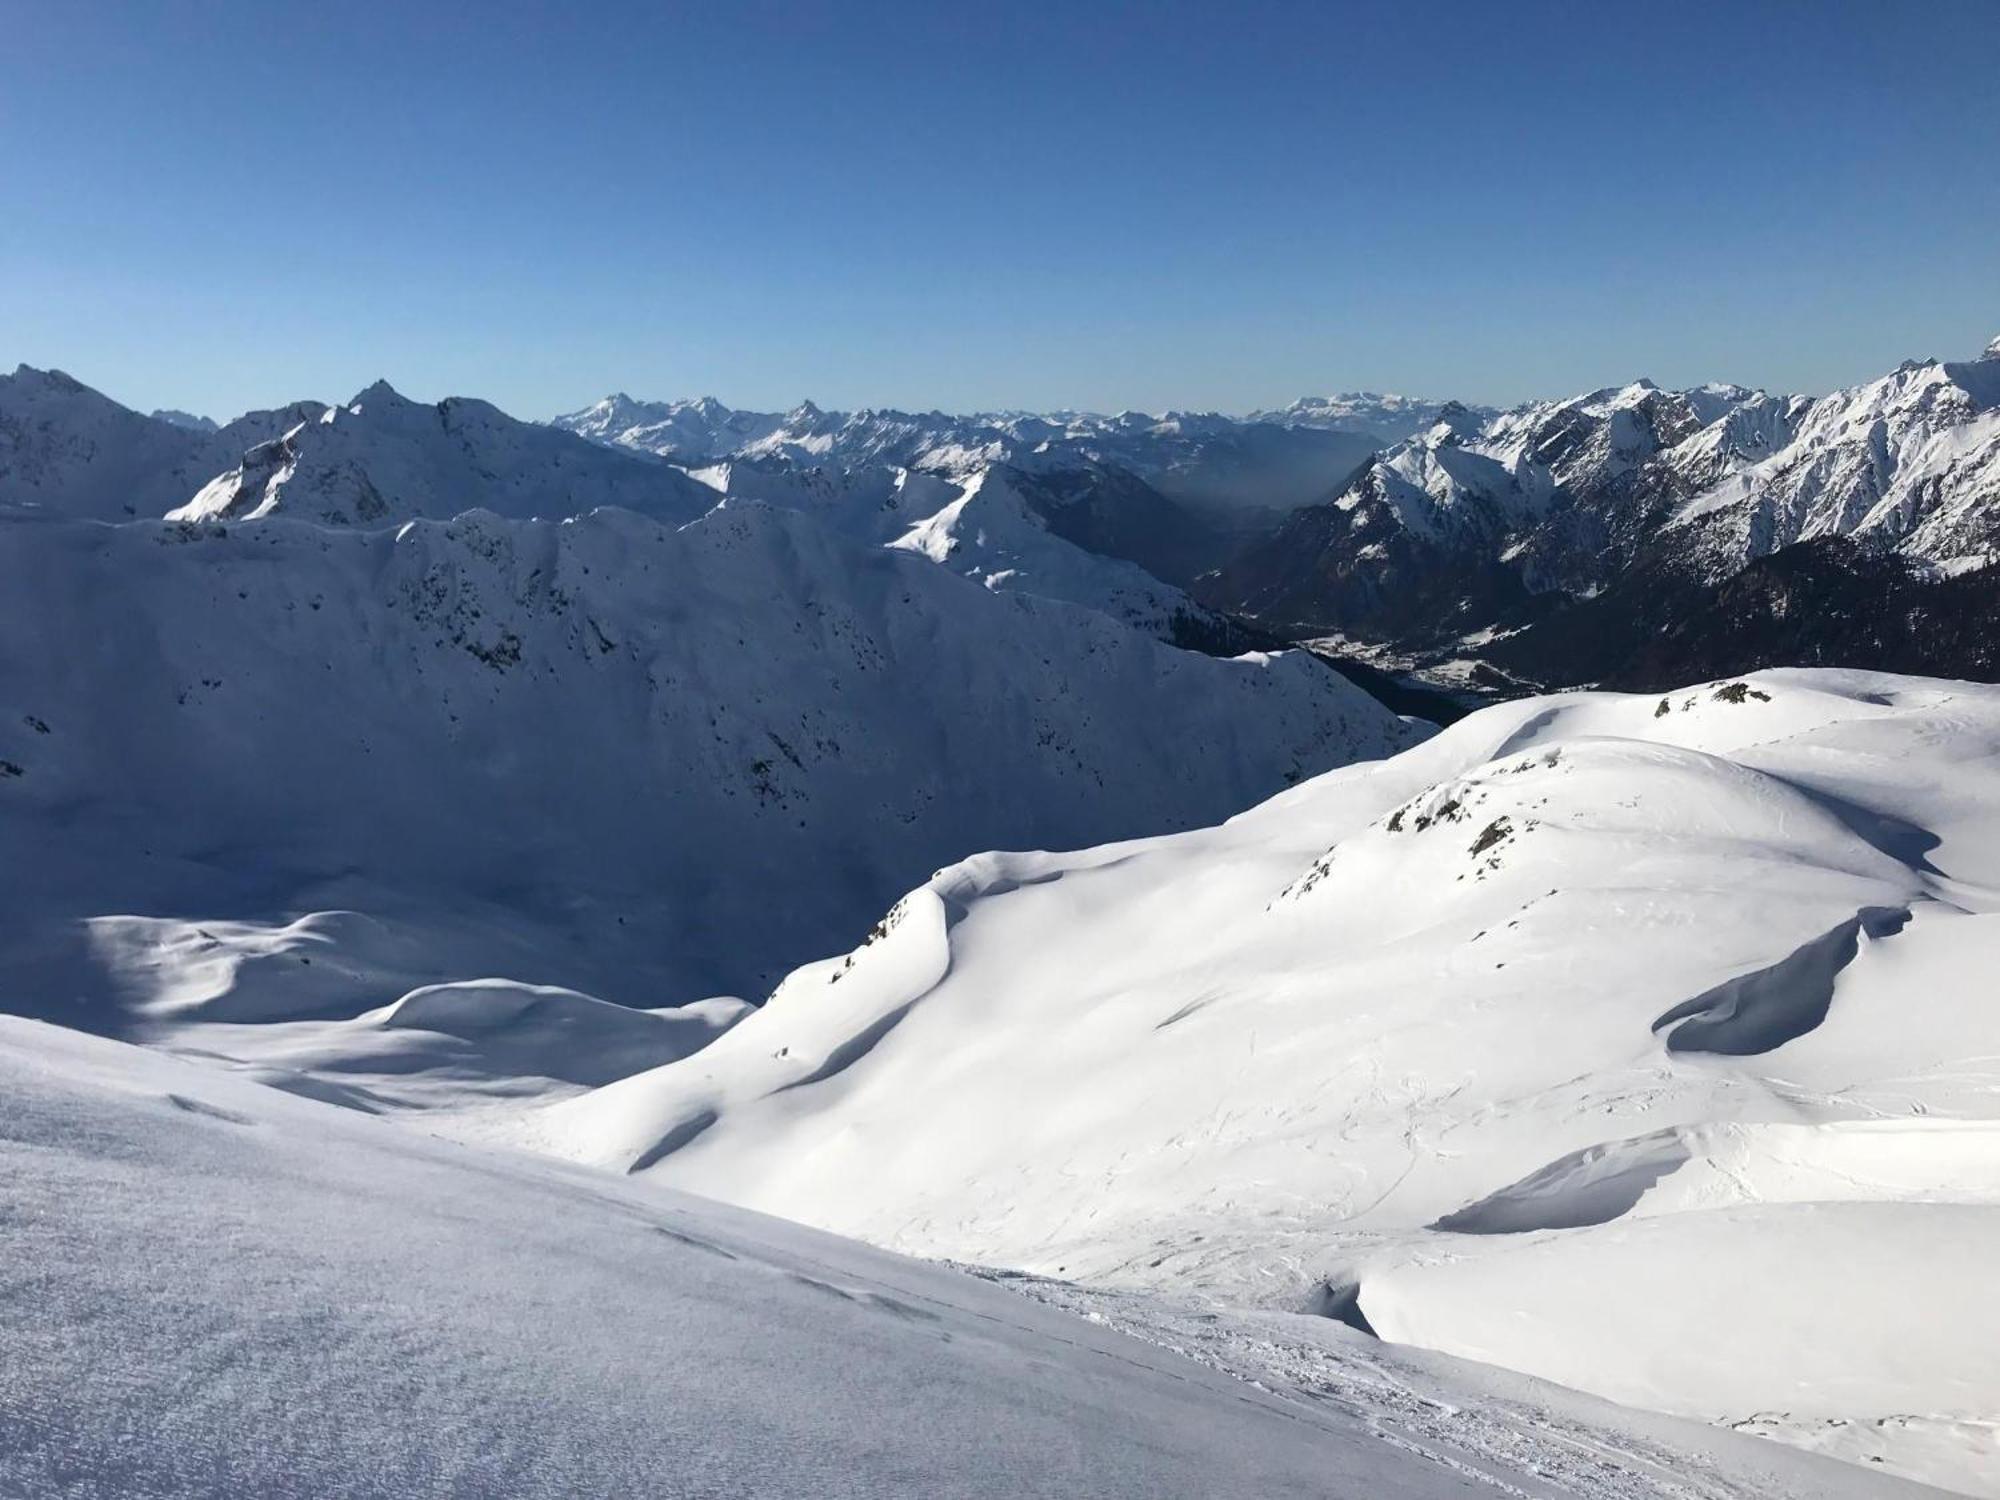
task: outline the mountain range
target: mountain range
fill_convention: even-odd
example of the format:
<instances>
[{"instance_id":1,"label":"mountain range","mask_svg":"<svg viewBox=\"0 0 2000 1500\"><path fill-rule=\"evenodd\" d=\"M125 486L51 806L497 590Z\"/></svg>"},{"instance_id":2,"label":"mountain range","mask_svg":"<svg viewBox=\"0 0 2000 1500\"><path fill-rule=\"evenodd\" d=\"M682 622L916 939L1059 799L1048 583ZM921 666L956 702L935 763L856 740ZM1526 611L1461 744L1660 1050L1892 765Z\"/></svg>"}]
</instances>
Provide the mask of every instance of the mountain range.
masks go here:
<instances>
[{"instance_id":1,"label":"mountain range","mask_svg":"<svg viewBox=\"0 0 2000 1500\"><path fill-rule=\"evenodd\" d=\"M2000 340L1973 362L1909 361L1881 379L1814 399L1721 386L1666 391L1646 381L1500 414L1449 413L1427 430L1381 452L1335 496L1296 512L1201 583L1198 595L1289 635L1341 635L1409 660L1499 667L1508 679L1559 686L1602 681L1642 686L1790 661L1828 661L1984 676L1995 670L1991 646L1966 629L2000 592ZM1769 622L1743 619L1745 594L1763 599Z\"/></svg>"},{"instance_id":2,"label":"mountain range","mask_svg":"<svg viewBox=\"0 0 2000 1500\"><path fill-rule=\"evenodd\" d=\"M1518 1494L1603 1500L1992 1495L2000 1368L1989 1262L2000 1205L2000 1046L1988 1002L2000 893L2000 687L1993 635L2000 549L2000 342L1975 361L1921 361L1824 397L1641 381L1509 410L1355 393L1252 416L763 412L616 397L546 424L465 397L414 402L386 384L217 422L129 410L59 371L0 377L0 1156L15 1198L0 1215L0 1490L40 1493L940 1493L981 1480L1022 1494Z\"/></svg>"}]
</instances>

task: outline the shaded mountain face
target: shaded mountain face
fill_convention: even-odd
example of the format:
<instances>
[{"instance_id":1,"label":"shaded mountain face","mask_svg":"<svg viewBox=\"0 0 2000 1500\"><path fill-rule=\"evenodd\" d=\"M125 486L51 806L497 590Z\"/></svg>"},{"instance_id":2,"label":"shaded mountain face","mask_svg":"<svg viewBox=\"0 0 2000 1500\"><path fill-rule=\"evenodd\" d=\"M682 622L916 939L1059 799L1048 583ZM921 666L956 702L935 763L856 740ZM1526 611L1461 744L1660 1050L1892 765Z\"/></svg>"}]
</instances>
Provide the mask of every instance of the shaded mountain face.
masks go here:
<instances>
[{"instance_id":1,"label":"shaded mountain face","mask_svg":"<svg viewBox=\"0 0 2000 1500\"><path fill-rule=\"evenodd\" d=\"M1661 690L1680 682L1776 666L1866 663L1872 669L2000 680L2000 565L1940 575L1898 554L1872 551L1850 537L1829 537L1796 544L1755 559L1739 571L1717 579L1659 557L1628 571L1602 593L1552 607L1529 626L1495 641L1484 653L1490 661L1524 682L1590 683L1635 690Z\"/></svg>"},{"instance_id":2,"label":"shaded mountain face","mask_svg":"<svg viewBox=\"0 0 2000 1500\"><path fill-rule=\"evenodd\" d=\"M678 529L612 508L566 522L508 520L486 513L366 530L272 518L218 525L11 523L0 560L0 846L39 854L0 864L0 969L11 992L67 1004L76 968L45 943L97 918L137 912L229 921L354 912L404 946L453 955L454 973L407 975L408 984L499 973L649 1006L729 992L757 997L793 962L851 941L908 882L969 848L1014 841L1059 848L1218 819L1303 776L1408 744L1417 732L1304 652L1226 661L1175 649L1103 613L968 580L905 549L858 545L791 511L742 503Z\"/></svg>"},{"instance_id":3,"label":"shaded mountain face","mask_svg":"<svg viewBox=\"0 0 2000 1500\"><path fill-rule=\"evenodd\" d=\"M173 519L192 521L259 518L282 513L337 526L382 524L420 517L444 519L475 507L518 517L578 515L601 506L618 506L663 520L691 521L712 503L712 493L670 465L613 449L541 425L517 421L484 401L453 397L433 405L412 402L380 381L341 407L329 408L255 446L170 513Z\"/></svg>"},{"instance_id":4,"label":"shaded mountain face","mask_svg":"<svg viewBox=\"0 0 2000 1500\"><path fill-rule=\"evenodd\" d=\"M41 371L22 364L11 376L0 376L0 514L115 521L159 516L179 505L219 471L235 465L246 450L323 415L327 407L310 401L245 414L222 426L177 423L170 414L140 415L58 370Z\"/></svg>"},{"instance_id":5,"label":"shaded mountain face","mask_svg":"<svg viewBox=\"0 0 2000 1500\"><path fill-rule=\"evenodd\" d=\"M1051 532L1089 551L1131 562L1166 582L1185 586L1230 549L1228 532L1168 498L1129 471L1111 465L1091 464L1069 469L1052 467L1013 471L1012 482Z\"/></svg>"}]
</instances>

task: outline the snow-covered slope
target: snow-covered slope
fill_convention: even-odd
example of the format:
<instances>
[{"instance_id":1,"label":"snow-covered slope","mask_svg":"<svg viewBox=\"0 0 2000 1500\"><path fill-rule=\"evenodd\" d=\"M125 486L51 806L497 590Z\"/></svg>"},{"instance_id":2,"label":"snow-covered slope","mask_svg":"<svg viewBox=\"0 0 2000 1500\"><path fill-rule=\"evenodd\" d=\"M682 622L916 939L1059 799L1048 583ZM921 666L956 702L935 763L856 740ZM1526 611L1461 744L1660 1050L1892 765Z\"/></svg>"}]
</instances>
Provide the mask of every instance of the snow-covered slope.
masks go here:
<instances>
[{"instance_id":1,"label":"snow-covered slope","mask_svg":"<svg viewBox=\"0 0 2000 1500\"><path fill-rule=\"evenodd\" d=\"M0 1173L8 1187L0 1228L0 1492L94 1500L235 1496L944 1496L1252 1497L1350 1495L1416 1500L1512 1493L1645 1500L1699 1493L1715 1500L1857 1500L1923 1493L1743 1440L1650 1421L1540 1386L1381 1360L1304 1327L1290 1371L1271 1368L1289 1330L1202 1322L1193 1338L1131 1304L1086 1317L972 1277L677 1193L502 1153L469 1150L122 1044L0 1017ZM1204 1345L1192 1360L1165 1344Z\"/></svg>"},{"instance_id":2,"label":"snow-covered slope","mask_svg":"<svg viewBox=\"0 0 2000 1500\"><path fill-rule=\"evenodd\" d=\"M1489 708L1391 761L1333 772L1213 829L1069 854L987 854L955 864L903 898L860 949L795 971L765 1007L693 1057L554 1105L465 1123L558 1154L651 1176L911 1251L1000 1261L1047 1274L1182 1288L1367 1320L1378 1333L1991 1493L2000 1392L2000 1320L1987 1262L2000 1219L2000 1038L1988 984L2000 946L2000 688L1851 673L1782 671L1647 699L1585 694Z\"/></svg>"},{"instance_id":3,"label":"snow-covered slope","mask_svg":"<svg viewBox=\"0 0 2000 1500\"><path fill-rule=\"evenodd\" d=\"M733 504L680 531L612 509L563 524L504 520L486 513L367 532L277 519L220 525L10 524L0 561L0 846L34 855L0 859L0 951L18 1003L69 1015L80 997L121 1016L162 1001L204 954L216 960L194 990L210 1014L262 1013L354 1016L426 983L501 976L649 1007L763 990L801 959L851 943L899 892L966 848L1024 840L1057 848L1212 820L1327 767L1401 748L1415 732L1304 652L1224 661L1168 648L1097 613L976 585L904 552L847 543L799 514ZM175 919L158 930L75 925L128 917ZM272 986L272 964L311 983ZM304 913L334 913L312 931L294 925ZM242 943L211 922L251 923Z\"/></svg>"},{"instance_id":4,"label":"snow-covered slope","mask_svg":"<svg viewBox=\"0 0 2000 1500\"><path fill-rule=\"evenodd\" d=\"M1182 591L1164 583L1132 564L1086 551L1052 534L1002 470L987 469L965 481L956 500L915 524L891 545L923 556L994 589L1014 590L1086 604L1151 634L1170 639L1176 622L1202 613Z\"/></svg>"},{"instance_id":5,"label":"snow-covered slope","mask_svg":"<svg viewBox=\"0 0 2000 1500\"><path fill-rule=\"evenodd\" d=\"M677 469L536 424L516 421L486 402L454 397L432 406L410 401L379 381L344 406L332 407L248 449L236 466L216 476L170 515L183 520L259 518L279 514L335 525L381 525L423 516L443 520L475 507L508 516L561 519L604 506L618 506L663 520L690 521L713 501L709 491Z\"/></svg>"}]
</instances>

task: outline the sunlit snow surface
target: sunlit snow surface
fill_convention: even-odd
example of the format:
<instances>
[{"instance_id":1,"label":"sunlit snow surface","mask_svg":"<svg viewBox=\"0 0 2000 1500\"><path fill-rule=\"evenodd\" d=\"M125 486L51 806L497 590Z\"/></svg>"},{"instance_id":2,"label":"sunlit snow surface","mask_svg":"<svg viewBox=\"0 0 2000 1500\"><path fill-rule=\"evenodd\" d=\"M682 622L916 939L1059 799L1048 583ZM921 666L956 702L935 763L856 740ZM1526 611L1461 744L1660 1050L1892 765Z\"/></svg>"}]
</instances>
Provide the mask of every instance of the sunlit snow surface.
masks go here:
<instances>
[{"instance_id":1,"label":"sunlit snow surface","mask_svg":"<svg viewBox=\"0 0 2000 1500\"><path fill-rule=\"evenodd\" d=\"M1642 1417L1548 1388L1391 1357L1320 1318L1225 1322L1134 1304L1060 1306L1067 1290L1034 1286L1031 1296L657 1186L444 1142L139 1048L0 1017L0 1171L8 1188L0 1233L0 1493L125 1499L136 1496L1311 1496L1855 1496L1898 1493L1880 1478L1742 1438Z\"/></svg>"},{"instance_id":2,"label":"sunlit snow surface","mask_svg":"<svg viewBox=\"0 0 2000 1500\"><path fill-rule=\"evenodd\" d=\"M897 1247L1111 1284L1200 1289L1225 1302L1301 1308L1331 1287L1386 1337L1526 1370L1633 1403L1758 1430L1991 1492L1994 1419L2000 1412L2000 1301L1991 1294L1991 1245L2000 1242L2000 915L2000 689L1833 672L1776 672L1646 699L1583 694L1491 708L1393 761L1328 774L1216 829L1067 855L984 855L950 868L901 902L870 945L794 974L766 1007L694 1057L555 1105L465 1119L465 1128L664 1180Z\"/></svg>"},{"instance_id":3,"label":"sunlit snow surface","mask_svg":"<svg viewBox=\"0 0 2000 1500\"><path fill-rule=\"evenodd\" d=\"M641 1240L666 1266L607 1247L590 1211L519 1206L518 1182L597 1183L581 1196L680 1206L680 1232L760 1260L669 1189L686 1189L907 1252L1012 1270L1008 1285L1306 1405L1299 1456L1230 1404L1162 1415L1179 1448L1105 1429L1100 1470L999 1468L998 1493L1397 1493L1446 1494L1495 1474L1527 1495L1894 1493L1900 1475L1992 1495L2000 1345L1991 1251L2000 1233L2000 688L1855 673L1785 670L1643 698L1579 693L1494 707L1391 759L1328 772L1214 828L1067 853L977 854L906 894L856 950L797 969L756 1012L718 1001L644 1016L597 1006L589 994L462 973L450 987L326 1014L346 963L371 998L398 981L397 956L365 929L316 928L309 980L299 934L266 924L154 929L98 922L92 938L152 1000L141 1033L181 1061L11 1025L21 1161L45 1176L8 1234L86 1235L98 1202L144 1250L124 1257L43 1238L3 1263L35 1268L8 1306L53 1342L100 1328L107 1297L175 1308L182 1293L114 1282L176 1264L160 1203L223 1204L178 1234L215 1281L196 1323L254 1350L268 1314L225 1293L259 1266L301 1307L346 1306L291 1270L293 1209L310 1244L337 1211L372 1231L325 1245L328 1285L363 1283L425 1323L382 1348L445 1351L408 1375L464 1398L503 1348L558 1349L538 1378L629 1436L579 1446L652 1463L639 1362L681 1408L713 1413L746 1389L716 1347L764 1338L715 1322L714 1343L677 1362L654 1324L687 1276L680 1241ZM364 1361L342 1410L385 1409L397 1463L484 1463L483 1404L429 1408ZM292 1205L244 1230L181 1141L270 1141L227 1115L299 1123L311 1166L273 1145L271 1191L233 1157L247 1201ZM848 1398L905 1412L894 1392L853 1384L840 1342L780 1297L758 1310L797 1336L787 1379L839 1389L809 1419L843 1423ZM61 1106L68 1162L27 1082L68 1054L100 1080L146 1070L146 1113L124 1126L96 1093ZM886 1493L953 1493L928 1420L876 1421ZM12 1387L53 1433L97 1376L128 1391L113 1355L33 1366ZM225 1373L218 1354L202 1374L143 1396L203 1425L214 1380L257 1409L287 1377ZM1068 1438L1023 1436L1036 1453L1091 1458L1103 1408L1149 1423L1152 1396L1102 1393ZM1071 1356L1029 1352L991 1379L1067 1399ZM405 1195L383 1154L465 1171ZM919 1366L908 1385L985 1396L979 1376ZM488 1200L462 1236L432 1223L463 1194ZM631 1179L528 1165L493 1148L527 1148ZM575 1453L513 1488L575 1486ZM1531 1382L1533 1375L1668 1416L1640 1416ZM134 1150L142 1162L121 1200L100 1184ZM542 1301L579 1276L587 1312ZM426 1143L360 1109L466 1144ZM898 1340L936 1333L889 1312ZM812 1253L889 1265L850 1245ZM1245 1444L1265 1470L1223 1462Z\"/></svg>"}]
</instances>

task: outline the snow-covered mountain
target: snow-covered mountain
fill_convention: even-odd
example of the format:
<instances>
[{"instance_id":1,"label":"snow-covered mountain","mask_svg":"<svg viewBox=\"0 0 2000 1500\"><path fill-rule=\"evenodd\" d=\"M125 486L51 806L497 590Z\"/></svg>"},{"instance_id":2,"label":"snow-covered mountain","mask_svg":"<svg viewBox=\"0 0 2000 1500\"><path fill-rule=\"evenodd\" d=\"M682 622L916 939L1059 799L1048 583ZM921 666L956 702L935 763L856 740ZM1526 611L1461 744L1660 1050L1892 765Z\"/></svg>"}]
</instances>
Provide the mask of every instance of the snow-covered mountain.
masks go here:
<instances>
[{"instance_id":1,"label":"snow-covered mountain","mask_svg":"<svg viewBox=\"0 0 2000 1500\"><path fill-rule=\"evenodd\" d=\"M2000 560L2000 355L1971 362L1910 362L1883 379L1823 397L1777 396L1725 385L1666 392L1647 382L1519 409L1485 421L1461 411L1376 457L1338 497L1299 512L1196 589L1205 601L1291 632L1337 632L1415 651L1446 651L1522 630L1500 653L1533 681L1595 681L1608 671L1576 657L1584 637L1643 638L1673 623L1656 609L1670 595L1681 615L1710 612L1745 569L1806 542L1835 545L1834 572L1805 605L1834 621L1864 618L1842 641L1865 660L1905 666L1901 621L1870 602L1947 575L1976 572ZM1719 635L1690 652L1684 666L1827 659L1819 653L1740 660ZM1976 671L1977 661L1957 653L1933 658L1935 668ZM1580 611L1565 605L1608 597Z\"/></svg>"},{"instance_id":2,"label":"snow-covered mountain","mask_svg":"<svg viewBox=\"0 0 2000 1500\"><path fill-rule=\"evenodd\" d=\"M153 419L166 422L170 425L201 433L213 433L219 430L219 425L211 418L176 409L157 409L150 414Z\"/></svg>"},{"instance_id":3,"label":"snow-covered mountain","mask_svg":"<svg viewBox=\"0 0 2000 1500\"><path fill-rule=\"evenodd\" d=\"M37 370L24 364L0 380L0 515L29 514L110 520L159 515L183 500L227 459L232 442L253 443L270 435L260 413L240 419L227 431L202 432L134 412L58 370Z\"/></svg>"},{"instance_id":4,"label":"snow-covered mountain","mask_svg":"<svg viewBox=\"0 0 2000 1500\"><path fill-rule=\"evenodd\" d=\"M329 991L306 1002L355 1014L422 983L498 974L654 1007L726 992L757 996L794 962L852 940L899 890L968 847L1025 841L1057 848L1216 819L1297 778L1408 743L1415 731L1304 652L1223 661L1169 648L1099 613L965 580L907 551L854 545L800 514L748 504L723 507L683 530L611 509L563 523L509 521L485 512L368 531L270 518L247 524L11 525L0 553L0 842L38 857L1 861L8 988L60 1013L76 993L103 1001L132 932L76 925L135 914L175 918L146 941L180 942L207 920L274 923L252 946L285 969L316 950ZM240 963L214 947L220 991ZM331 911L334 936L292 923Z\"/></svg>"},{"instance_id":5,"label":"snow-covered mountain","mask_svg":"<svg viewBox=\"0 0 2000 1500\"><path fill-rule=\"evenodd\" d=\"M1192 519L1137 479L1120 471L1026 471L998 464L951 477L879 464L851 468L795 467L780 460L758 458L713 465L693 471L698 479L732 501L745 500L793 509L858 540L915 553L988 587L1082 604L1173 644L1229 656L1274 643L1205 606L1122 555L1171 556L1174 548L1191 546L1188 531L1213 541Z\"/></svg>"},{"instance_id":6,"label":"snow-covered mountain","mask_svg":"<svg viewBox=\"0 0 2000 1500\"><path fill-rule=\"evenodd\" d=\"M483 401L455 397L431 406L407 400L381 381L340 407L309 401L243 415L224 425L140 415L62 373L21 367L0 381L0 513L121 521L171 515L182 520L226 520L283 513L332 524L390 524L420 516L444 519L474 507L509 515L560 518L610 504L681 522L712 505L712 494L672 466L509 417Z\"/></svg>"},{"instance_id":7,"label":"snow-covered mountain","mask_svg":"<svg viewBox=\"0 0 2000 1500\"><path fill-rule=\"evenodd\" d=\"M1756 672L1658 692L1529 697L1433 729L1400 718L1305 651L1268 651L1212 601L1466 654L1538 681L1660 675L1716 651L1991 663L2000 350L1816 399L1641 383L1502 413L1363 395L1304 402L1266 419L736 411L612 398L554 428L375 388L202 428L25 367L0 383L0 1168L0 1492L941 1493L972 1472L1022 1494L1534 1495L1585 1500L1844 1500L1994 1488L2000 1338L1989 1265L2000 1218L2000 1034L1987 993L2000 939L2000 687L1848 670ZM1318 498L1231 569L1205 572L1251 513ZM1363 411L1423 425L1382 452Z\"/></svg>"},{"instance_id":8,"label":"snow-covered mountain","mask_svg":"<svg viewBox=\"0 0 2000 1500\"><path fill-rule=\"evenodd\" d=\"M178 520L223 520L284 514L335 525L385 524L420 517L446 519L473 507L508 516L561 518L612 505L671 521L690 521L712 502L708 491L671 465L644 459L545 426L517 421L486 402L454 397L433 405L412 402L379 381L342 406L331 407L246 451L237 465L216 476L169 515Z\"/></svg>"},{"instance_id":9,"label":"snow-covered mountain","mask_svg":"<svg viewBox=\"0 0 2000 1500\"><path fill-rule=\"evenodd\" d=\"M1173 500L1219 514L1278 512L1325 497L1383 441L1372 434L1299 424L1238 420L1214 414L985 413L964 416L890 411L827 412L807 401L786 414L734 411L711 398L655 404L616 394L580 411L555 418L552 425L609 444L638 449L696 467L736 459L777 459L802 468L891 466L962 475L999 462L1031 470L1114 465L1139 477Z\"/></svg>"},{"instance_id":10,"label":"snow-covered mountain","mask_svg":"<svg viewBox=\"0 0 2000 1500\"><path fill-rule=\"evenodd\" d=\"M1975 362L1910 361L1882 379L1818 399L1789 425L1788 438L1760 462L1727 475L1688 499L1662 541L1666 546L1694 545L1713 567L1737 565L1805 540L1850 537L1872 551L1891 551L1954 572L2000 561L2000 354L1990 345L1985 356Z\"/></svg>"},{"instance_id":11,"label":"snow-covered mountain","mask_svg":"<svg viewBox=\"0 0 2000 1500\"><path fill-rule=\"evenodd\" d=\"M1301 511L1226 569L1209 591L1253 615L1315 628L1399 633L1419 628L1467 630L1492 623L1496 613L1534 593L1599 589L1652 538L1673 502L1773 451L1785 442L1805 403L1729 386L1669 392L1645 381L1518 409L1487 420L1467 408L1451 406L1426 431L1375 456L1341 494Z\"/></svg>"},{"instance_id":12,"label":"snow-covered mountain","mask_svg":"<svg viewBox=\"0 0 2000 1500\"><path fill-rule=\"evenodd\" d=\"M1327 774L1217 828L1068 854L984 854L948 867L899 901L860 948L794 972L768 1003L694 1058L528 1111L462 1117L458 1128L656 1179L917 1253L1000 1262L1042 1274L1331 1313L1375 1333L1990 1494L1990 1435L2000 1411L2000 1309L1990 1294L1990 1246L2000 1227L2000 1036L1986 983L2000 950L2000 689L1862 674L1779 672L1656 696L1579 695L1492 707L1394 759Z\"/></svg>"},{"instance_id":13,"label":"snow-covered mountain","mask_svg":"<svg viewBox=\"0 0 2000 1500\"><path fill-rule=\"evenodd\" d=\"M1438 423L1450 408L1458 407L1461 403L1370 392L1351 392L1325 396L1300 398L1284 408L1253 412L1244 420L1252 422L1268 422L1280 425L1331 428L1375 435L1387 442L1412 437ZM1477 406L1466 408L1483 421L1500 415L1497 409Z\"/></svg>"}]
</instances>

